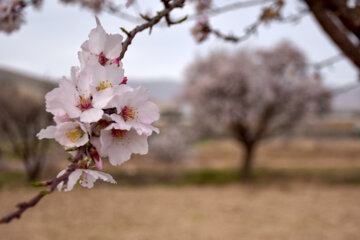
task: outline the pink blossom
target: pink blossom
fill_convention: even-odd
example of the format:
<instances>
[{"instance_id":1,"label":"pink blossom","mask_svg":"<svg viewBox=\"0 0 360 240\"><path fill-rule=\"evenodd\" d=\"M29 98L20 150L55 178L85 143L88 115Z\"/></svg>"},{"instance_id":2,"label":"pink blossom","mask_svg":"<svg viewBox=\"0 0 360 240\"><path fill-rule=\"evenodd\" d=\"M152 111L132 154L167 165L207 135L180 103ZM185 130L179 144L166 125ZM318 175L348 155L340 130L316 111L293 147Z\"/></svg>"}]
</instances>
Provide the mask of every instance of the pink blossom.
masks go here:
<instances>
[{"instance_id":1,"label":"pink blossom","mask_svg":"<svg viewBox=\"0 0 360 240\"><path fill-rule=\"evenodd\" d=\"M92 30L89 35L89 39L83 43L81 47L82 51L78 53L79 59L81 63L83 69L89 62L96 61L103 65L108 65L112 63L120 64L118 58L122 49L122 43L123 37L119 34L107 34L101 24L98 18L96 18L97 27Z\"/></svg>"},{"instance_id":2,"label":"pink blossom","mask_svg":"<svg viewBox=\"0 0 360 240\"><path fill-rule=\"evenodd\" d=\"M138 88L134 89L129 89L129 87L127 91L117 91L114 97L109 103L110 107L116 108L117 112L110 115L110 118L117 123L120 128L126 130L135 129L139 135L146 134L144 135L150 136L153 131L159 133L159 130L151 125L155 121L159 120L159 110L157 106L152 102L148 100L148 90L139 86Z\"/></svg>"},{"instance_id":3,"label":"pink blossom","mask_svg":"<svg viewBox=\"0 0 360 240\"><path fill-rule=\"evenodd\" d=\"M76 169L75 171L70 174L68 179L66 183L63 182L59 183L57 187L59 191L60 191L64 190L65 192L70 191L72 190L76 183L78 183L82 186L84 187L91 188L94 186L94 182L98 179L115 184L116 184L116 182L111 175L103 172L93 170L85 169ZM63 170L58 173L57 177L59 177L64 174L67 170Z\"/></svg>"},{"instance_id":4,"label":"pink blossom","mask_svg":"<svg viewBox=\"0 0 360 240\"><path fill-rule=\"evenodd\" d=\"M78 147L85 145L89 140L87 130L84 124L77 122L65 122L63 123L58 124L55 126L50 126L45 129L42 129L37 135L39 139L43 139L45 138L50 139L54 139L67 148Z\"/></svg>"}]
</instances>

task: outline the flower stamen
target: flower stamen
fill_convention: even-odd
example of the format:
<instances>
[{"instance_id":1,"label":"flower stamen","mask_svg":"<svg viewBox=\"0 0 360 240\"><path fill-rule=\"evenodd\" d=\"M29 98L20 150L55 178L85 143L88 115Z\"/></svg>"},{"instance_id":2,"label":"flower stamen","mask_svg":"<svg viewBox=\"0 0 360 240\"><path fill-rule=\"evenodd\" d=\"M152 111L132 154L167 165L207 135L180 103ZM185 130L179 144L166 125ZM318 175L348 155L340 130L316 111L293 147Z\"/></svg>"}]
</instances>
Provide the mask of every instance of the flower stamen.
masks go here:
<instances>
[{"instance_id":1,"label":"flower stamen","mask_svg":"<svg viewBox=\"0 0 360 240\"><path fill-rule=\"evenodd\" d=\"M113 88L113 84L110 82L109 84L109 80L105 80L105 81L100 82L99 86L96 87L96 90L99 91L106 89L110 87L111 88Z\"/></svg>"},{"instance_id":2,"label":"flower stamen","mask_svg":"<svg viewBox=\"0 0 360 240\"><path fill-rule=\"evenodd\" d=\"M70 142L75 143L84 135L84 132L79 128L81 127L78 127L74 130L69 130L69 131L65 133L66 137L68 138Z\"/></svg>"},{"instance_id":3,"label":"flower stamen","mask_svg":"<svg viewBox=\"0 0 360 240\"><path fill-rule=\"evenodd\" d=\"M124 137L127 132L127 130L115 129L111 129L111 133L113 137L119 139L120 141L123 140Z\"/></svg>"},{"instance_id":4,"label":"flower stamen","mask_svg":"<svg viewBox=\"0 0 360 240\"><path fill-rule=\"evenodd\" d=\"M136 120L137 122L136 117L138 113L137 108L133 107L129 107L125 106L124 109L123 107L120 114L125 121L130 120Z\"/></svg>"}]
</instances>

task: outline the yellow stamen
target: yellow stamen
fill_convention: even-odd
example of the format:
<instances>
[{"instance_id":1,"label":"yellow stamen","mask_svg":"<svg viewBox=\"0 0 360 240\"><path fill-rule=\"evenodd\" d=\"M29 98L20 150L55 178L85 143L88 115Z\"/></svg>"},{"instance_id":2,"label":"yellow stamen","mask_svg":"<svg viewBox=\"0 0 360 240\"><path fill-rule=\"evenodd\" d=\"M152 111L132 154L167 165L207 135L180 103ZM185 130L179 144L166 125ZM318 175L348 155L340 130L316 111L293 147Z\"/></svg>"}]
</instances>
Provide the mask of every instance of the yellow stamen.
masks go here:
<instances>
[{"instance_id":1,"label":"yellow stamen","mask_svg":"<svg viewBox=\"0 0 360 240\"><path fill-rule=\"evenodd\" d=\"M81 138L84 134L83 131L79 128L81 127L77 127L76 129L72 131L73 130L69 130L69 131L65 133L66 137L68 138L70 142L74 143L78 141L80 137Z\"/></svg>"},{"instance_id":2,"label":"yellow stamen","mask_svg":"<svg viewBox=\"0 0 360 240\"><path fill-rule=\"evenodd\" d=\"M107 80L106 81L102 81L99 85L99 86L96 87L96 90L99 91L106 89L110 87L111 88L113 88L113 84Z\"/></svg>"}]
</instances>

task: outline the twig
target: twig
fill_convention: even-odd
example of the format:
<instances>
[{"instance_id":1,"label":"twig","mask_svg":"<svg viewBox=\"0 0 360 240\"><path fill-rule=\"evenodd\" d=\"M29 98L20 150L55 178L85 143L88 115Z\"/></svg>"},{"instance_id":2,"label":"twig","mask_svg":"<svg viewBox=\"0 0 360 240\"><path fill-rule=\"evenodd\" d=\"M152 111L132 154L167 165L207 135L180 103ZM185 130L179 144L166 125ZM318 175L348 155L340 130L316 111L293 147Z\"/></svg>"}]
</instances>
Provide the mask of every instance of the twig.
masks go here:
<instances>
[{"instance_id":1,"label":"twig","mask_svg":"<svg viewBox=\"0 0 360 240\"><path fill-rule=\"evenodd\" d=\"M338 54L333 56L332 56L328 58L318 62L310 65L310 67L314 68L317 71L321 70L322 68L330 66L339 61L345 58L343 54Z\"/></svg>"},{"instance_id":2,"label":"twig","mask_svg":"<svg viewBox=\"0 0 360 240\"><path fill-rule=\"evenodd\" d=\"M205 15L210 16L214 16L231 11L243 8L253 7L271 2L275 2L277 0L249 0L247 1L243 1L229 4L216 8L210 9L201 14L199 13L192 14L187 17L187 20L197 20L200 16ZM121 7L112 5L105 5L105 10L115 16L132 23L139 24L143 22L143 19L127 13L124 10L123 12ZM158 27L164 27L168 25L167 23L161 23L156 25Z\"/></svg>"},{"instance_id":3,"label":"twig","mask_svg":"<svg viewBox=\"0 0 360 240\"><path fill-rule=\"evenodd\" d=\"M261 5L272 2L276 2L278 0L251 0L247 1L244 1L232 3L224 6L207 10L200 14L199 13L192 15L191 15L187 18L190 20L195 20L199 17L203 15L210 16L214 16L219 15L223 13L239 9L244 8L252 7L256 6Z\"/></svg>"},{"instance_id":4,"label":"twig","mask_svg":"<svg viewBox=\"0 0 360 240\"><path fill-rule=\"evenodd\" d=\"M237 43L249 39L252 35L257 33L258 29L262 24L266 24L272 21L276 21L280 23L293 23L297 22L309 12L306 8L298 11L298 13L287 16L284 17L280 15L280 11L284 5L281 5L277 2L273 0L274 4L264 8L256 21L247 27L246 27L243 35L239 36L234 35L230 34L224 34L219 31L214 29L207 23L206 29L207 33L212 33L217 37L226 41L231 41L229 42ZM255 1L253 2L241 2L245 4L249 4L249 6L254 6L251 4L264 4L270 1ZM235 3L239 6L245 6L239 3ZM230 7L224 9L230 9ZM219 13L223 13L220 10ZM270 12L270 17L269 15Z\"/></svg>"},{"instance_id":5,"label":"twig","mask_svg":"<svg viewBox=\"0 0 360 240\"><path fill-rule=\"evenodd\" d=\"M36 206L37 203L46 195L53 192L59 183L67 181L69 176L72 172L76 170L77 164L82 157L85 152L86 147L80 147L78 150L77 154L74 158L74 159L73 163L69 165L65 173L64 174L49 181L42 183L45 185L43 186L48 186L46 190L41 190L38 194L28 201L17 204L17 206L19 209L0 219L0 224L8 223L12 221L12 220L16 218L19 219L26 210L32 207Z\"/></svg>"},{"instance_id":6,"label":"twig","mask_svg":"<svg viewBox=\"0 0 360 240\"><path fill-rule=\"evenodd\" d=\"M168 7L165 7L162 11L158 12L156 16L151 18L147 16L147 22L136 27L131 31L127 34L127 39L123 42L122 46L122 50L119 57L120 61L123 58L128 48L128 47L132 42L136 34L146 29L150 28L150 32L152 28L152 27L158 23L162 18L170 14L171 11L176 8L180 8L183 7L185 0L175 0L173 3L168 5ZM170 22L170 25L175 23Z\"/></svg>"}]
</instances>

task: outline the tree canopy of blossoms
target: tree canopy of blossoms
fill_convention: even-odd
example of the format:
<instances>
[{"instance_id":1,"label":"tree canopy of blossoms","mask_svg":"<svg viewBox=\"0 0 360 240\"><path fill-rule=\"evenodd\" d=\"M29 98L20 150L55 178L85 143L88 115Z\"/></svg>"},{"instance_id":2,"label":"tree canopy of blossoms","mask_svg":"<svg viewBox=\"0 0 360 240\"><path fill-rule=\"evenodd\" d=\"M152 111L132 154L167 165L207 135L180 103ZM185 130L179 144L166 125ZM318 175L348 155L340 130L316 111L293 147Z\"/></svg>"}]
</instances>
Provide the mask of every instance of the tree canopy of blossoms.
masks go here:
<instances>
[{"instance_id":1,"label":"tree canopy of blossoms","mask_svg":"<svg viewBox=\"0 0 360 240\"><path fill-rule=\"evenodd\" d=\"M268 136L288 131L296 126L309 115L322 112L327 109L330 94L321 84L319 79L308 74L306 60L302 53L290 44L285 41L270 50L246 51L239 51L231 53L225 52L214 52L207 58L199 60L190 66L187 72L185 91L185 98L192 106L195 119L195 128L208 126L215 130L227 128L243 146L245 154L242 169L242 174L245 178L249 176L252 163L254 149L260 141Z\"/></svg>"},{"instance_id":2,"label":"tree canopy of blossoms","mask_svg":"<svg viewBox=\"0 0 360 240\"><path fill-rule=\"evenodd\" d=\"M15 218L19 218L26 209L33 206L45 195L51 192L57 187L59 191L71 191L77 182L83 187L92 188L97 179L112 183L116 183L110 174L102 172L104 159L108 159L111 165L119 165L130 159L132 154L146 154L148 150L147 138L154 132L159 133L158 129L152 126L153 122L159 119L159 109L154 103L148 100L149 96L148 90L142 87L133 88L127 85L127 79L124 75L124 70L119 57L122 50L123 37L118 34L107 34L97 18L96 19L97 27L91 30L89 37L81 46L81 50L78 54L80 66L71 68L71 79L63 77L59 82L59 86L46 94L46 111L52 114L55 124L40 131L37 135L39 139L55 139L71 155L68 160L72 162L67 168L59 172L56 178L50 181L37 183L35 185L49 187L30 201L22 204L17 211L6 217L2 218L0 222L8 222Z\"/></svg>"}]
</instances>

